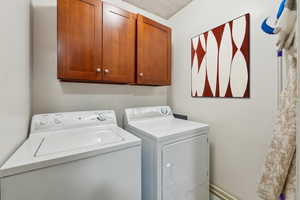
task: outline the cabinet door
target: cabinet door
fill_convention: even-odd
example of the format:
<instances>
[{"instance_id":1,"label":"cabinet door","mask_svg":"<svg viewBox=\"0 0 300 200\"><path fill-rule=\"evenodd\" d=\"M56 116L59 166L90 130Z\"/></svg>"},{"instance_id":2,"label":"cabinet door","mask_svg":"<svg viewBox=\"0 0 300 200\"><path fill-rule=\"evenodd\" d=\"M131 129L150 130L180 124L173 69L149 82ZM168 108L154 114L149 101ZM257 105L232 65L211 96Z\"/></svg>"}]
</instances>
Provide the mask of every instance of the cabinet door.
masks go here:
<instances>
[{"instance_id":1,"label":"cabinet door","mask_svg":"<svg viewBox=\"0 0 300 200\"><path fill-rule=\"evenodd\" d=\"M124 10L113 6L107 3L103 3L103 71L103 80L108 82L125 83L135 83L135 57L136 23L136 15Z\"/></svg>"},{"instance_id":2,"label":"cabinet door","mask_svg":"<svg viewBox=\"0 0 300 200\"><path fill-rule=\"evenodd\" d=\"M137 32L137 84L154 85L170 85L171 67L171 30L170 28L160 24L141 15L138 15Z\"/></svg>"},{"instance_id":3,"label":"cabinet door","mask_svg":"<svg viewBox=\"0 0 300 200\"><path fill-rule=\"evenodd\" d=\"M209 170L209 147L207 137L208 136L204 135L181 141L171 144L164 147L162 153L162 200L181 200L185 199L192 200L205 200L209 199L209 178L208 174Z\"/></svg>"},{"instance_id":4,"label":"cabinet door","mask_svg":"<svg viewBox=\"0 0 300 200\"><path fill-rule=\"evenodd\" d=\"M58 0L58 78L65 80L92 81L98 81L102 79L101 69L102 55L102 34L102 6L101 1L97 0Z\"/></svg>"}]
</instances>

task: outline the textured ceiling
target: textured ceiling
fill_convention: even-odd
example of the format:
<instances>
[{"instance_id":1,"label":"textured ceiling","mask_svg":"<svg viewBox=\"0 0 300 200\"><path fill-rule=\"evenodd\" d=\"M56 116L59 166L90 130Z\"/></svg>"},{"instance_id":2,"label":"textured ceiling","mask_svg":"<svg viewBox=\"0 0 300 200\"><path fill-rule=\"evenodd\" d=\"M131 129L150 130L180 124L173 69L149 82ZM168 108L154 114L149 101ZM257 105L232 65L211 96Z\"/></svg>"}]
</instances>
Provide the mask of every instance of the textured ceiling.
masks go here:
<instances>
[{"instance_id":1,"label":"textured ceiling","mask_svg":"<svg viewBox=\"0 0 300 200\"><path fill-rule=\"evenodd\" d=\"M135 6L143 9L147 11L157 15L163 18L168 19L178 12L181 9L191 2L193 0L122 0L124 1L131 4Z\"/></svg>"}]
</instances>

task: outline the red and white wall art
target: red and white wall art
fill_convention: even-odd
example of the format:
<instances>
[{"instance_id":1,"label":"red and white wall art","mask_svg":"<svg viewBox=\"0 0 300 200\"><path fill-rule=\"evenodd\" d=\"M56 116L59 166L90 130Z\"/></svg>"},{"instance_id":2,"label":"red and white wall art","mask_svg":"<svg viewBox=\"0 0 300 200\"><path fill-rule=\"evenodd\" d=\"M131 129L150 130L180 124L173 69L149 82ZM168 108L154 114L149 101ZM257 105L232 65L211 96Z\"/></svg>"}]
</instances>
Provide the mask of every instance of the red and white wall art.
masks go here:
<instances>
[{"instance_id":1,"label":"red and white wall art","mask_svg":"<svg viewBox=\"0 0 300 200\"><path fill-rule=\"evenodd\" d=\"M250 39L250 15L247 14L204 33L194 37L191 40L192 62L192 75L191 79L192 85L192 97L212 97L235 98L250 98L250 49L249 45Z\"/></svg>"}]
</instances>

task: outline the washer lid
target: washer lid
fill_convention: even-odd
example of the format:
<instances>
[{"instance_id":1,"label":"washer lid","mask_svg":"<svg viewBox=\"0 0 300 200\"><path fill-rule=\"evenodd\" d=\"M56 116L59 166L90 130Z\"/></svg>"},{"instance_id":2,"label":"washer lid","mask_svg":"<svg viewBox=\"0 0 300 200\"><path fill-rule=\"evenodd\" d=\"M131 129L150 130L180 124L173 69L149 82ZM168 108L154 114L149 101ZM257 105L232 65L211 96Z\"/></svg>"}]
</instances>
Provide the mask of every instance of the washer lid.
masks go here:
<instances>
[{"instance_id":1,"label":"washer lid","mask_svg":"<svg viewBox=\"0 0 300 200\"><path fill-rule=\"evenodd\" d=\"M95 156L99 156L102 154L122 150L128 148L139 146L141 145L140 139L115 125L106 125L108 126L91 127L87 127L65 130L36 134L32 134L24 143L9 159L0 169L0 178L26 172L51 166L66 163L77 160L84 159Z\"/></svg>"},{"instance_id":2,"label":"washer lid","mask_svg":"<svg viewBox=\"0 0 300 200\"><path fill-rule=\"evenodd\" d=\"M95 145L101 145L99 146L120 142L124 140L119 134L111 130L107 130L103 129L105 130L101 130L89 132L76 132L68 133L54 134L43 138L40 145L35 154L36 157L68 151Z\"/></svg>"},{"instance_id":3,"label":"washer lid","mask_svg":"<svg viewBox=\"0 0 300 200\"><path fill-rule=\"evenodd\" d=\"M207 124L204 124L196 122L184 120L173 118L156 118L152 119L142 120L137 121L133 121L128 123L127 127L132 130L137 134L142 134L146 136L146 137L150 137L155 139L158 140L163 140L174 139L180 137L185 137L191 134L204 132L205 131L207 132L209 128Z\"/></svg>"}]
</instances>

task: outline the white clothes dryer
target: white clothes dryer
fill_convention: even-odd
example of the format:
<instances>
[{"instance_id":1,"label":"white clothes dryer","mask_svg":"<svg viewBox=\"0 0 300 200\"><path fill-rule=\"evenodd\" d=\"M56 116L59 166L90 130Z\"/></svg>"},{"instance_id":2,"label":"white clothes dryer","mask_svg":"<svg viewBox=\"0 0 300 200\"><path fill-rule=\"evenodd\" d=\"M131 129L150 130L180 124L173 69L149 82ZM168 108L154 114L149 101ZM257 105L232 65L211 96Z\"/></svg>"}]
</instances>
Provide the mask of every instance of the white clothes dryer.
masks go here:
<instances>
[{"instance_id":1,"label":"white clothes dryer","mask_svg":"<svg viewBox=\"0 0 300 200\"><path fill-rule=\"evenodd\" d=\"M209 128L206 124L174 118L172 111L168 106L130 108L125 110L124 124L124 128L138 137L142 139L142 200L209 200L209 149L208 134Z\"/></svg>"}]
</instances>

